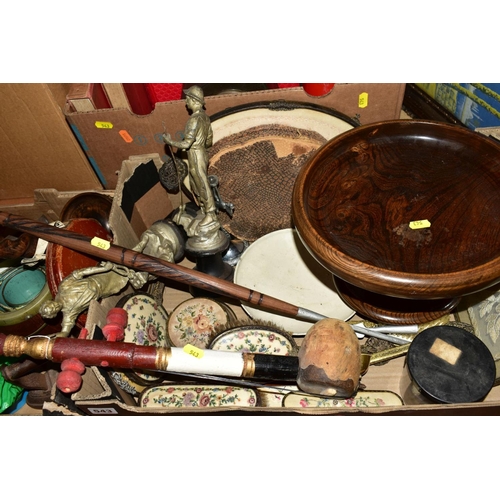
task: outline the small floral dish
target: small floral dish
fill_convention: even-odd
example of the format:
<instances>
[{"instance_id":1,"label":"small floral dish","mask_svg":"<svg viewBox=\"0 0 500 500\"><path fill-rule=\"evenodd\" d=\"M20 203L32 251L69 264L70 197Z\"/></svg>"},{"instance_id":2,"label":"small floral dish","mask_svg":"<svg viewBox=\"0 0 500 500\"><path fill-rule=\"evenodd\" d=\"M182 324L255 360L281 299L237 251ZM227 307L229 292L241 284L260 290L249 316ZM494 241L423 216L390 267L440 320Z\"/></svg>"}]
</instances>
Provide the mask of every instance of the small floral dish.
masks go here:
<instances>
[{"instance_id":1,"label":"small floral dish","mask_svg":"<svg viewBox=\"0 0 500 500\"><path fill-rule=\"evenodd\" d=\"M167 334L168 314L164 307L157 302L152 295L142 292L137 292L124 297L117 303L116 307L122 307L128 314L127 325L124 330L124 342L134 343L138 345L160 347L169 347L170 345ZM141 379L136 382L148 384L155 383L161 378L155 375L141 371L135 371L132 373Z\"/></svg>"},{"instance_id":2,"label":"small floral dish","mask_svg":"<svg viewBox=\"0 0 500 500\"><path fill-rule=\"evenodd\" d=\"M230 321L235 319L235 315L229 307L222 303L209 298L198 297L184 301L175 308L170 315L168 323L168 335L172 345L178 347L183 347L188 344L203 349L207 348L216 334L217 329L224 326Z\"/></svg>"},{"instance_id":3,"label":"small floral dish","mask_svg":"<svg viewBox=\"0 0 500 500\"><path fill-rule=\"evenodd\" d=\"M298 346L292 337L288 334L270 326L249 325L232 328L218 335L212 342L209 348L214 350L246 352L275 355L297 355L298 351Z\"/></svg>"},{"instance_id":4,"label":"small floral dish","mask_svg":"<svg viewBox=\"0 0 500 500\"><path fill-rule=\"evenodd\" d=\"M256 393L253 389L238 387L219 385L205 385L201 386L195 385L161 385L159 386L151 387L143 391L139 399L139 406L142 408L207 408L232 406L245 407L254 407L258 406L258 398Z\"/></svg>"},{"instance_id":5,"label":"small floral dish","mask_svg":"<svg viewBox=\"0 0 500 500\"><path fill-rule=\"evenodd\" d=\"M403 406L403 402L400 396L393 392L389 391L358 391L354 397L346 399L323 398L319 396L291 393L287 394L283 399L283 407L292 408L358 408Z\"/></svg>"}]
</instances>

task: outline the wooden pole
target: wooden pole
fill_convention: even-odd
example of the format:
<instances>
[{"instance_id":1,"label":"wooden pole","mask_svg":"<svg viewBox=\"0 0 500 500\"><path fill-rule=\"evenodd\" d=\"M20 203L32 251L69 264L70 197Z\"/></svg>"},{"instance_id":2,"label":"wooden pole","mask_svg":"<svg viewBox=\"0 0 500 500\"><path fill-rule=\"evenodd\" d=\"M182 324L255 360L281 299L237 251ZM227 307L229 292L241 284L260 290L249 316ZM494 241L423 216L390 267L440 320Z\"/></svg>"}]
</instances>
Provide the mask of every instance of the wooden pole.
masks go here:
<instances>
[{"instance_id":1,"label":"wooden pole","mask_svg":"<svg viewBox=\"0 0 500 500\"><path fill-rule=\"evenodd\" d=\"M241 301L260 308L300 320L309 321L313 323L325 318L325 316L310 310L298 307L282 300L213 276L112 244L97 238L93 238L65 229L57 228L51 225L4 212L0 212L0 225L24 232L53 243L62 245L73 250L84 253L99 259L116 263L138 271L142 271L214 293L237 299Z\"/></svg>"}]
</instances>

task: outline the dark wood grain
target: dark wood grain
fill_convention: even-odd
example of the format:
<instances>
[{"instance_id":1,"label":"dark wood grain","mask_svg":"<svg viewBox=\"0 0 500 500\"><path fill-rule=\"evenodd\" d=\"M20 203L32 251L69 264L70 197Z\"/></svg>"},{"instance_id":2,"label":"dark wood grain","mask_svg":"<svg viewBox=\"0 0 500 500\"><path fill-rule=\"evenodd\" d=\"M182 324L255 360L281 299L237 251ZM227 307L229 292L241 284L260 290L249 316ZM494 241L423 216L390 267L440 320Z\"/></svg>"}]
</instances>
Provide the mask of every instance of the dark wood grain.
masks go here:
<instances>
[{"instance_id":1,"label":"dark wood grain","mask_svg":"<svg viewBox=\"0 0 500 500\"><path fill-rule=\"evenodd\" d=\"M70 199L65 205L61 211L60 220L65 223L73 219L92 218L98 221L106 230L111 236L112 232L109 223L109 218L112 206L112 198L104 194L92 192L78 194Z\"/></svg>"},{"instance_id":2,"label":"dark wood grain","mask_svg":"<svg viewBox=\"0 0 500 500\"><path fill-rule=\"evenodd\" d=\"M459 304L460 298L425 300L409 299L390 297L386 295L374 293L364 289L355 286L335 276L334 280L336 287L342 298L348 305L360 315L381 324L389 324L393 323L409 325L430 322L441 318L446 314L452 312L455 307Z\"/></svg>"},{"instance_id":3,"label":"dark wood grain","mask_svg":"<svg viewBox=\"0 0 500 500\"><path fill-rule=\"evenodd\" d=\"M0 232L0 260L5 259L12 259L14 260L33 256L36 250L37 238L34 237L25 233L20 233L17 231L8 231L7 228L3 228Z\"/></svg>"},{"instance_id":4,"label":"dark wood grain","mask_svg":"<svg viewBox=\"0 0 500 500\"><path fill-rule=\"evenodd\" d=\"M304 243L322 264L336 276L353 285L372 292L400 298L428 300L454 298L483 289L500 281L500 146L484 136L461 127L436 122L413 120L398 120L367 125L347 132L328 142L302 169L295 184L292 205L294 223ZM409 222L429 219L431 226L425 229L410 229Z\"/></svg>"}]
</instances>

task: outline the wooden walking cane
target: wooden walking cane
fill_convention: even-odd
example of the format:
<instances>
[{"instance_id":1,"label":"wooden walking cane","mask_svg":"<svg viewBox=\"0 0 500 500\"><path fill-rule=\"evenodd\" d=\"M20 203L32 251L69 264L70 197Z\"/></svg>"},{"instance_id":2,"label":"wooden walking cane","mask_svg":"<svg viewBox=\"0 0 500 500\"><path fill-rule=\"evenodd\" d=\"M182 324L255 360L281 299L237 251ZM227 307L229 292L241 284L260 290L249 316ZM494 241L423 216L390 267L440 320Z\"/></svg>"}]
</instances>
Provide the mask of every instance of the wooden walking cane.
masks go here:
<instances>
[{"instance_id":1,"label":"wooden walking cane","mask_svg":"<svg viewBox=\"0 0 500 500\"><path fill-rule=\"evenodd\" d=\"M90 237L64 229L57 228L47 224L4 212L0 212L0 224L33 235L50 242L62 245L76 251L84 253L105 261L117 263L138 271L143 271L211 292L233 298L270 311L304 321L315 322L326 317L311 310L301 308L276 298L263 294L259 292L213 276L112 244L102 239Z\"/></svg>"}]
</instances>

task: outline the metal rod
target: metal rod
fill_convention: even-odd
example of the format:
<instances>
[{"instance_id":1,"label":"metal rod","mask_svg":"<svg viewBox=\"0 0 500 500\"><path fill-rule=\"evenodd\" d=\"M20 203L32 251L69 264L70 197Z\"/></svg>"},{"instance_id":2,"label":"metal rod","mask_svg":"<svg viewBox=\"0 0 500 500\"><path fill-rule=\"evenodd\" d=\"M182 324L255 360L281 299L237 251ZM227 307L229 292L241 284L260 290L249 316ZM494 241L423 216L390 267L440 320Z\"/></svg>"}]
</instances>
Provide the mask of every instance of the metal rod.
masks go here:
<instances>
[{"instance_id":1,"label":"metal rod","mask_svg":"<svg viewBox=\"0 0 500 500\"><path fill-rule=\"evenodd\" d=\"M411 343L411 341L389 335L356 325L351 325L355 332L374 337L383 340L389 341L399 345L403 345Z\"/></svg>"}]
</instances>

